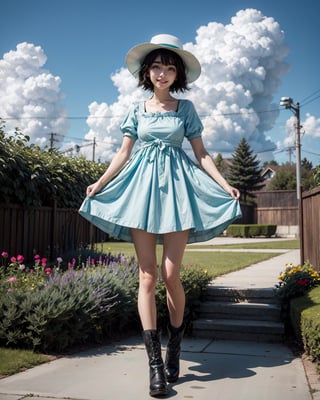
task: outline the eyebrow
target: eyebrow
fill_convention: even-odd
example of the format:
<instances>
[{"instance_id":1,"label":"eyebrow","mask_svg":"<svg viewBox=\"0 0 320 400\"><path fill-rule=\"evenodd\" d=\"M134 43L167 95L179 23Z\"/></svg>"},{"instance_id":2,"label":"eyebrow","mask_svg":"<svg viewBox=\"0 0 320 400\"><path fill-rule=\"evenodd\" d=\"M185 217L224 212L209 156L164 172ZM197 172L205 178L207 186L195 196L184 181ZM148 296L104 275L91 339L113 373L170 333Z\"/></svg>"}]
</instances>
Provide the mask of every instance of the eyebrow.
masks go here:
<instances>
[{"instance_id":1,"label":"eyebrow","mask_svg":"<svg viewBox=\"0 0 320 400\"><path fill-rule=\"evenodd\" d=\"M162 64L166 66L172 66L176 67L175 64L170 63L168 64L164 64L161 60L159 61L155 60L151 63L154 64Z\"/></svg>"}]
</instances>

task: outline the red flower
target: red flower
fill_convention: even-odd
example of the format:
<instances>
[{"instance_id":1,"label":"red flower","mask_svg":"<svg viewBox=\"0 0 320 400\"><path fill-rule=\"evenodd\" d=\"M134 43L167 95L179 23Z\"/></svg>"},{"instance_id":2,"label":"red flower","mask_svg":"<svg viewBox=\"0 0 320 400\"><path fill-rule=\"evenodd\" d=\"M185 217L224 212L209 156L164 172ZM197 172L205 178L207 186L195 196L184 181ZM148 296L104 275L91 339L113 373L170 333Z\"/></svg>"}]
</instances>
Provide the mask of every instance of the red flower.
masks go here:
<instances>
[{"instance_id":1,"label":"red flower","mask_svg":"<svg viewBox=\"0 0 320 400\"><path fill-rule=\"evenodd\" d=\"M22 255L18 255L17 257L17 261L20 263L22 263L24 260L24 256Z\"/></svg>"},{"instance_id":2,"label":"red flower","mask_svg":"<svg viewBox=\"0 0 320 400\"><path fill-rule=\"evenodd\" d=\"M308 279L299 279L297 282L298 284L302 286L306 286L308 283Z\"/></svg>"}]
</instances>

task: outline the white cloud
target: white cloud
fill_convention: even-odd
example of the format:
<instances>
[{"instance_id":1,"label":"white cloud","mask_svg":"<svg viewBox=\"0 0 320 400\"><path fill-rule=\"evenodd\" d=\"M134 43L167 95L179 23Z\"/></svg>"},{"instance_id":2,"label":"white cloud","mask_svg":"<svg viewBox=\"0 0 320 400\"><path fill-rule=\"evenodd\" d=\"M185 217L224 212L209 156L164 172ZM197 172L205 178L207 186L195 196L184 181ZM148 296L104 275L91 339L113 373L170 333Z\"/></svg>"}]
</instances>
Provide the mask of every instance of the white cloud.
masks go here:
<instances>
[{"instance_id":1,"label":"white cloud","mask_svg":"<svg viewBox=\"0 0 320 400\"><path fill-rule=\"evenodd\" d=\"M317 138L320 138L320 118L316 118L308 113L307 112L305 121L302 121L302 132L309 136Z\"/></svg>"},{"instance_id":2,"label":"white cloud","mask_svg":"<svg viewBox=\"0 0 320 400\"><path fill-rule=\"evenodd\" d=\"M191 89L185 96L193 101L205 127L203 135L205 143L212 154L222 153L224 157L231 154L243 136L249 141L251 147L265 159L273 157L264 150L279 147L279 143L274 143L268 135L278 116L278 104L273 104L273 97L276 93L282 76L287 73L289 67L285 61L288 51L283 33L278 23L272 18L264 16L261 12L254 9L240 10L227 25L215 22L211 22L197 30L194 41L185 44L184 48L194 53L198 58L202 66L202 73L199 79L191 85ZM47 58L42 48L28 43L20 43L16 49L5 54L0 62L0 117L9 117L6 124L9 129L19 126L25 134L29 135L34 143L41 145L48 144L49 135L52 131L67 135L68 129L66 109L62 106L61 79L44 69ZM119 126L130 104L149 95L137 87L137 82L126 69L122 68L111 77L118 94L117 100L112 104L93 102L88 106L89 114L87 119L88 131L79 151L91 159L93 139L97 142L96 159L110 160L119 147L122 138ZM306 135L320 137L320 120L308 114L303 124ZM289 119L289 135L285 141L290 145L294 142L294 130ZM64 148L70 148L75 143L65 143Z\"/></svg>"},{"instance_id":3,"label":"white cloud","mask_svg":"<svg viewBox=\"0 0 320 400\"><path fill-rule=\"evenodd\" d=\"M225 25L214 22L198 28L194 43L186 43L183 47L197 56L202 66L202 73L199 79L192 85L192 89L186 96L193 101L204 124L204 140L213 155L219 152L226 154L232 154L242 136L246 137L254 151L259 153L277 146L265 135L273 126L278 114L278 106L272 103L272 98L280 83L281 76L287 72L288 66L285 61L288 51L284 41L284 35L278 23L272 18L267 18L259 11L252 9L240 10L231 20L230 24ZM136 82L127 70L123 69L113 75L112 79L119 92L118 100L112 105L92 103L89 107L90 116L87 121L90 130L86 137L95 137L98 142L103 143L98 151L101 156L112 156L121 139L119 125L129 104L135 100L145 98L146 94L136 87ZM99 120L102 113L104 119Z\"/></svg>"},{"instance_id":4,"label":"white cloud","mask_svg":"<svg viewBox=\"0 0 320 400\"><path fill-rule=\"evenodd\" d=\"M26 42L17 45L16 49L6 53L0 61L0 117L6 118L6 131L11 132L17 125L21 129L23 133L30 136L32 142L42 146L48 143L50 133L58 132L63 134L67 134L68 124L67 126L66 111L61 104L63 96L60 90L61 79L47 71L43 67L48 60L42 48Z\"/></svg>"}]
</instances>

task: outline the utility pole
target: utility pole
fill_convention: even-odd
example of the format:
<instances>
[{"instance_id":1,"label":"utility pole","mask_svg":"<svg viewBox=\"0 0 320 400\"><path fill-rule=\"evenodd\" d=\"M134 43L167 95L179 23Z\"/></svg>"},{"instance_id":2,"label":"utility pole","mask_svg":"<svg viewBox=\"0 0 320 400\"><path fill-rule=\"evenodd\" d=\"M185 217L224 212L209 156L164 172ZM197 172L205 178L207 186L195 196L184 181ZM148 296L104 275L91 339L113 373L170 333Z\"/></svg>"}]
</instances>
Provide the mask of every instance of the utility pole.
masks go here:
<instances>
[{"instance_id":1,"label":"utility pole","mask_svg":"<svg viewBox=\"0 0 320 400\"><path fill-rule=\"evenodd\" d=\"M300 131L301 127L300 122L300 106L299 101L294 105L292 98L282 97L280 101L280 105L285 106L286 109L293 111L296 119L295 130L295 137L296 159L296 181L297 199L300 200L301 194L301 154Z\"/></svg>"},{"instance_id":2,"label":"utility pole","mask_svg":"<svg viewBox=\"0 0 320 400\"><path fill-rule=\"evenodd\" d=\"M94 136L93 141L93 150L92 161L95 161L95 148L97 144L96 142L96 138Z\"/></svg>"},{"instance_id":3,"label":"utility pole","mask_svg":"<svg viewBox=\"0 0 320 400\"><path fill-rule=\"evenodd\" d=\"M56 142L59 140L55 139L55 136L59 135L56 133L51 132L50 135L50 149L53 149L54 145L54 142Z\"/></svg>"},{"instance_id":4,"label":"utility pole","mask_svg":"<svg viewBox=\"0 0 320 400\"><path fill-rule=\"evenodd\" d=\"M295 128L295 136L296 158L296 184L297 196L299 211L299 223L298 227L299 231L300 247L300 262L302 266L305 260L304 259L304 230L303 219L304 221L303 212L303 206L301 196L301 154L300 131L301 127L300 122L300 105L298 101L295 105L293 102L293 99L288 97L282 97L280 100L280 105L284 106L286 109L290 109L294 113L296 121Z\"/></svg>"}]
</instances>

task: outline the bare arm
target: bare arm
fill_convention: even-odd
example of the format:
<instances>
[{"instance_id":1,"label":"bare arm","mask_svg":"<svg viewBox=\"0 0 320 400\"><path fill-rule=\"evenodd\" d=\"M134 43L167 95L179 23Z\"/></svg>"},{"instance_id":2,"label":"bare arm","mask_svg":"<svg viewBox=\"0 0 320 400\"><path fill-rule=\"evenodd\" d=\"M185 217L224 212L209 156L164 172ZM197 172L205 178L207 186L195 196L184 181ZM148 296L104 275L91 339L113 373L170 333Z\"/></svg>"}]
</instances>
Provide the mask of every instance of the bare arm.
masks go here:
<instances>
[{"instance_id":1,"label":"bare arm","mask_svg":"<svg viewBox=\"0 0 320 400\"><path fill-rule=\"evenodd\" d=\"M196 158L202 168L228 193L235 199L239 199L240 195L239 190L231 186L225 179L221 174L217 168L213 160L205 148L201 136L190 141L192 147Z\"/></svg>"},{"instance_id":2,"label":"bare arm","mask_svg":"<svg viewBox=\"0 0 320 400\"><path fill-rule=\"evenodd\" d=\"M129 159L131 152L135 142L135 139L124 135L122 144L119 150L114 157L109 166L103 175L99 178L97 182L87 187L86 193L90 198L97 193L117 174Z\"/></svg>"}]
</instances>

